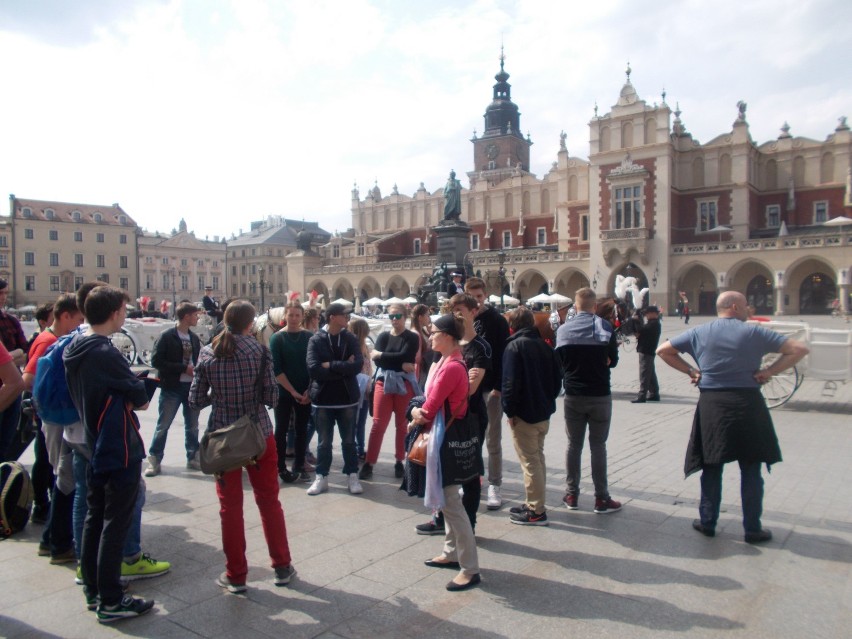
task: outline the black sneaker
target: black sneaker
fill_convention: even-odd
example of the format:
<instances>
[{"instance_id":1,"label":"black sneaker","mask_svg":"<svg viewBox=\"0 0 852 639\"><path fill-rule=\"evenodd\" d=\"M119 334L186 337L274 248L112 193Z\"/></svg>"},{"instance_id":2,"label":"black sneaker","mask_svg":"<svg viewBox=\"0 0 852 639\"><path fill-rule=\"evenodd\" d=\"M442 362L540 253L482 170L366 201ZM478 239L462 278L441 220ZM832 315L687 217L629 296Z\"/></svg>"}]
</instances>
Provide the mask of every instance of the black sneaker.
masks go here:
<instances>
[{"instance_id":1,"label":"black sneaker","mask_svg":"<svg viewBox=\"0 0 852 639\"><path fill-rule=\"evenodd\" d=\"M366 480L371 478L373 474L373 468L371 464L365 462L362 466L358 474L358 478L362 480Z\"/></svg>"},{"instance_id":2,"label":"black sneaker","mask_svg":"<svg viewBox=\"0 0 852 639\"><path fill-rule=\"evenodd\" d=\"M745 543L753 544L767 542L772 539L772 534L770 530L764 528L759 531L753 532L746 532L744 536Z\"/></svg>"},{"instance_id":3,"label":"black sneaker","mask_svg":"<svg viewBox=\"0 0 852 639\"><path fill-rule=\"evenodd\" d=\"M403 462L397 461L395 464L394 469L396 479L397 478L402 478L404 475L404 467L402 463Z\"/></svg>"},{"instance_id":4,"label":"black sneaker","mask_svg":"<svg viewBox=\"0 0 852 639\"><path fill-rule=\"evenodd\" d=\"M415 527L417 534L424 535L445 535L445 526L439 526L433 521L429 522L424 524L416 525Z\"/></svg>"},{"instance_id":5,"label":"black sneaker","mask_svg":"<svg viewBox=\"0 0 852 639\"><path fill-rule=\"evenodd\" d=\"M97 614L98 622L102 624L110 623L124 619L142 615L150 611L154 605L154 600L147 600L140 598L135 598L126 594L118 604L110 606L100 604L97 609Z\"/></svg>"},{"instance_id":6,"label":"black sneaker","mask_svg":"<svg viewBox=\"0 0 852 639\"><path fill-rule=\"evenodd\" d=\"M296 476L295 483L310 483L312 480L311 476L307 471L301 470L303 471L298 471L294 472L295 478Z\"/></svg>"},{"instance_id":7,"label":"black sneaker","mask_svg":"<svg viewBox=\"0 0 852 639\"><path fill-rule=\"evenodd\" d=\"M546 512L538 514L528 509L521 513L510 514L510 520L512 524L535 526L548 526L548 521Z\"/></svg>"},{"instance_id":8,"label":"black sneaker","mask_svg":"<svg viewBox=\"0 0 852 639\"><path fill-rule=\"evenodd\" d=\"M297 475L291 472L286 468L278 474L283 483L295 483L297 480Z\"/></svg>"}]
</instances>

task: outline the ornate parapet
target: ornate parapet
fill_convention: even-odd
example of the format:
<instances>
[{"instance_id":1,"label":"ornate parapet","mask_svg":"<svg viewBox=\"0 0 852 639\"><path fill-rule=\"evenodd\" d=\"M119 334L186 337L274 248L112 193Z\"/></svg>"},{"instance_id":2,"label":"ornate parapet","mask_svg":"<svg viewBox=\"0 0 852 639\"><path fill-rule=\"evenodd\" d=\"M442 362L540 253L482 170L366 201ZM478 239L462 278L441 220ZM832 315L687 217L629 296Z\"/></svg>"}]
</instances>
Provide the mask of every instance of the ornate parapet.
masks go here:
<instances>
[{"instance_id":1,"label":"ornate parapet","mask_svg":"<svg viewBox=\"0 0 852 639\"><path fill-rule=\"evenodd\" d=\"M602 249L607 266L613 266L620 255L626 260L631 251L635 251L643 264L648 264L649 245L650 233L649 229L644 227L630 228L602 230L600 234Z\"/></svg>"}]
</instances>

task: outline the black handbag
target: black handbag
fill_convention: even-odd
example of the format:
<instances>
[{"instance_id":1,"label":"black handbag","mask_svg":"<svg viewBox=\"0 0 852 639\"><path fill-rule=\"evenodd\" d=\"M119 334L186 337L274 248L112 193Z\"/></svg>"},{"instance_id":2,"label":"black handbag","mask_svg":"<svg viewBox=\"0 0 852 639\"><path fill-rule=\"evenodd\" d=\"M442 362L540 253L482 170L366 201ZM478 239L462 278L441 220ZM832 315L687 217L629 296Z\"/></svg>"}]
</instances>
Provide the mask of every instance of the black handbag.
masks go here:
<instances>
[{"instance_id":1,"label":"black handbag","mask_svg":"<svg viewBox=\"0 0 852 639\"><path fill-rule=\"evenodd\" d=\"M476 415L469 410L469 403L464 415L458 418L450 415L449 404L447 404L445 412L446 422L444 438L440 450L442 481L443 486L466 483L479 475L480 469L480 449L481 445L479 424Z\"/></svg>"}]
</instances>

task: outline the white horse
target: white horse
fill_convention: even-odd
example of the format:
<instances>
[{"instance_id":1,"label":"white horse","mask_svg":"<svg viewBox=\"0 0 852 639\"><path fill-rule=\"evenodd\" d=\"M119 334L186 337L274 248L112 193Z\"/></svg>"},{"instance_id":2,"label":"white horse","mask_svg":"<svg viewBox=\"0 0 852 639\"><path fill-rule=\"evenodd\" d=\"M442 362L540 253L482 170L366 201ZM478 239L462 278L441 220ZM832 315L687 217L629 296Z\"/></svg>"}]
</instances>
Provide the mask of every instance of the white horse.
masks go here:
<instances>
[{"instance_id":1,"label":"white horse","mask_svg":"<svg viewBox=\"0 0 852 639\"><path fill-rule=\"evenodd\" d=\"M617 299L625 301L628 290L631 294L632 302L634 308L639 309L643 307L645 298L650 290L647 287L640 290L638 287L638 282L637 278L631 276L625 277L619 274L616 277L614 293Z\"/></svg>"},{"instance_id":2,"label":"white horse","mask_svg":"<svg viewBox=\"0 0 852 639\"><path fill-rule=\"evenodd\" d=\"M272 335L286 326L286 319L285 315L286 307L272 307L265 313L256 317L253 324L252 333L259 342L267 346Z\"/></svg>"}]
</instances>

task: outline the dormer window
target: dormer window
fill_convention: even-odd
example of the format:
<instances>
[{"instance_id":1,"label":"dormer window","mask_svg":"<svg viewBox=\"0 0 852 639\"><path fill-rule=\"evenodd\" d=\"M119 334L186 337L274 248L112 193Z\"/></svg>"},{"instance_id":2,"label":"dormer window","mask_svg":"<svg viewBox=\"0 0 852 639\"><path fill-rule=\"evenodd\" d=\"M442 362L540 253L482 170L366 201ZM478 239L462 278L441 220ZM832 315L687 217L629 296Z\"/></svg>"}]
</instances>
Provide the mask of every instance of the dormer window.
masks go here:
<instances>
[{"instance_id":1,"label":"dormer window","mask_svg":"<svg viewBox=\"0 0 852 639\"><path fill-rule=\"evenodd\" d=\"M45 216L47 220L54 220L55 218L55 211L52 209L46 209L45 212Z\"/></svg>"},{"instance_id":2,"label":"dormer window","mask_svg":"<svg viewBox=\"0 0 852 639\"><path fill-rule=\"evenodd\" d=\"M80 222L81 220L81 212L76 210L71 213L72 220L75 222Z\"/></svg>"},{"instance_id":3,"label":"dormer window","mask_svg":"<svg viewBox=\"0 0 852 639\"><path fill-rule=\"evenodd\" d=\"M31 218L32 216L32 209L28 207L24 207L22 210L22 216L25 218Z\"/></svg>"},{"instance_id":4,"label":"dormer window","mask_svg":"<svg viewBox=\"0 0 852 639\"><path fill-rule=\"evenodd\" d=\"M124 225L127 223L127 219L126 216L122 215L121 214L118 218L118 220L119 224Z\"/></svg>"},{"instance_id":5,"label":"dormer window","mask_svg":"<svg viewBox=\"0 0 852 639\"><path fill-rule=\"evenodd\" d=\"M103 221L103 217L100 212L95 212L93 215L93 221L96 223L100 223Z\"/></svg>"}]
</instances>

